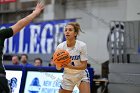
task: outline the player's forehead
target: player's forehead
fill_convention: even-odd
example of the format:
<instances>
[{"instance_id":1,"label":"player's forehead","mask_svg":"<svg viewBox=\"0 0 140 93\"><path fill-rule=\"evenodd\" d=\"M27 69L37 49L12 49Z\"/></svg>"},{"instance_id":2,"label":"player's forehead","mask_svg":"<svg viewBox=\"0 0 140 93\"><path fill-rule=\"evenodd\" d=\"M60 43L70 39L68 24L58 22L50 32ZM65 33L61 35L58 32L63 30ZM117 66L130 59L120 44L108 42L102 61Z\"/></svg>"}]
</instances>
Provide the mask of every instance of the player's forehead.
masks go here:
<instances>
[{"instance_id":1,"label":"player's forehead","mask_svg":"<svg viewBox=\"0 0 140 93\"><path fill-rule=\"evenodd\" d=\"M73 30L74 26L70 25L66 25L65 28L66 29L72 28Z\"/></svg>"}]
</instances>

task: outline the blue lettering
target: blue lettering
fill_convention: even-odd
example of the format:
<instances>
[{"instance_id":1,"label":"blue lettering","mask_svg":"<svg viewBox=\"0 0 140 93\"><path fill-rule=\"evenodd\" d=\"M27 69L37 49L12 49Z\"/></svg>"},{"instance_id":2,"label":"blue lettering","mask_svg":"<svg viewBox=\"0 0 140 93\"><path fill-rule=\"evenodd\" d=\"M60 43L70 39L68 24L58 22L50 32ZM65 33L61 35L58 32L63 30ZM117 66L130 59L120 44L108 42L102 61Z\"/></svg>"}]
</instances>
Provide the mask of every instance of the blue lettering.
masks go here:
<instances>
[{"instance_id":1,"label":"blue lettering","mask_svg":"<svg viewBox=\"0 0 140 93\"><path fill-rule=\"evenodd\" d=\"M63 31L64 28L67 23L68 22L72 22L76 21L75 19L72 19L68 20L61 20L44 22L36 23L32 23L25 27L18 33L12 37L6 40L4 44L5 48L4 49L4 53L13 53L11 54L19 53L39 54L37 53L45 54L52 54L55 50L57 45L65 40L64 36ZM0 24L0 29L3 29L8 28L14 24L2 24L1 26Z\"/></svg>"},{"instance_id":2,"label":"blue lettering","mask_svg":"<svg viewBox=\"0 0 140 93\"><path fill-rule=\"evenodd\" d=\"M76 55L74 56L70 56L71 60L79 60L80 59L80 55Z\"/></svg>"},{"instance_id":3,"label":"blue lettering","mask_svg":"<svg viewBox=\"0 0 140 93\"><path fill-rule=\"evenodd\" d=\"M52 82L50 81L44 81L43 85L46 86L51 86Z\"/></svg>"},{"instance_id":4,"label":"blue lettering","mask_svg":"<svg viewBox=\"0 0 140 93\"><path fill-rule=\"evenodd\" d=\"M41 92L39 93L58 93L58 90L60 89L50 88L42 88Z\"/></svg>"},{"instance_id":5,"label":"blue lettering","mask_svg":"<svg viewBox=\"0 0 140 93\"><path fill-rule=\"evenodd\" d=\"M53 87L60 87L61 81L56 81L54 82L53 83Z\"/></svg>"}]
</instances>

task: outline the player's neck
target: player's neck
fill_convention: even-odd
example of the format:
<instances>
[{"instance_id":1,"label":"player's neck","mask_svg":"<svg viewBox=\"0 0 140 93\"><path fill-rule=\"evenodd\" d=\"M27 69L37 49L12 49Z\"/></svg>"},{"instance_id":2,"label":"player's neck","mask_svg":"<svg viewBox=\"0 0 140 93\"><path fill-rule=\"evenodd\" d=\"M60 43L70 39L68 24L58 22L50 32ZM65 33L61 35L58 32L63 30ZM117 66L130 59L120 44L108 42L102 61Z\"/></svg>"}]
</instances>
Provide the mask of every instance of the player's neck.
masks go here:
<instances>
[{"instance_id":1,"label":"player's neck","mask_svg":"<svg viewBox=\"0 0 140 93\"><path fill-rule=\"evenodd\" d=\"M67 47L74 47L76 42L76 40L70 40L72 41L68 40L67 41Z\"/></svg>"}]
</instances>

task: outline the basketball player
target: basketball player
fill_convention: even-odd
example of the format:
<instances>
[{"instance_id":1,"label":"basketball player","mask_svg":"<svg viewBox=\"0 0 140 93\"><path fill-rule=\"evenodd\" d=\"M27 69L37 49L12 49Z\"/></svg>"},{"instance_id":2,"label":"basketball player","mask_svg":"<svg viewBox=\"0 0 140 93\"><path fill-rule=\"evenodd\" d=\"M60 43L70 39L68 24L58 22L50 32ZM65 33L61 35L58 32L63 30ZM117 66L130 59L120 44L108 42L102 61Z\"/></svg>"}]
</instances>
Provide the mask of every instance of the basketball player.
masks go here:
<instances>
[{"instance_id":1,"label":"basketball player","mask_svg":"<svg viewBox=\"0 0 140 93\"><path fill-rule=\"evenodd\" d=\"M3 52L4 43L5 39L10 37L14 35L20 31L21 29L27 25L35 18L40 14L44 7L44 5L40 3L38 3L35 9L31 14L20 20L15 24L9 28L0 30L0 93L11 93L8 83L7 79L6 78L6 74L5 69L2 62Z\"/></svg>"},{"instance_id":2,"label":"basketball player","mask_svg":"<svg viewBox=\"0 0 140 93\"><path fill-rule=\"evenodd\" d=\"M69 52L72 62L66 66L64 68L64 72L63 79L61 85L61 89L60 87L59 93L72 93L73 90L76 84L78 86L80 93L90 93L90 85L89 76L88 72L86 68L87 68L87 59L88 61L87 54L87 48L85 43L81 41L77 40L77 36L81 30L79 24L75 22L71 22L67 24L65 28L64 32L66 39L67 40L61 43L57 46L57 49L63 49ZM60 69L59 67L58 69Z\"/></svg>"}]
</instances>

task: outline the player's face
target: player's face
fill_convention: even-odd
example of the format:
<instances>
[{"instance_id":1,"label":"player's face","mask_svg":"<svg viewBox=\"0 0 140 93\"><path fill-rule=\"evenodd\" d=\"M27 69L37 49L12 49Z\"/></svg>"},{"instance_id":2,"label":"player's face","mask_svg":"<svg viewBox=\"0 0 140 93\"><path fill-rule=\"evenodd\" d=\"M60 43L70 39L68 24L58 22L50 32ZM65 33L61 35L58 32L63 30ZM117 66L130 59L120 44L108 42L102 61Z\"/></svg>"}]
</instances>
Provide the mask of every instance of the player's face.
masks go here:
<instances>
[{"instance_id":1,"label":"player's face","mask_svg":"<svg viewBox=\"0 0 140 93\"><path fill-rule=\"evenodd\" d=\"M77 35L75 31L73 26L71 25L67 25L65 28L64 33L67 40L70 40L75 39L76 34Z\"/></svg>"}]
</instances>

